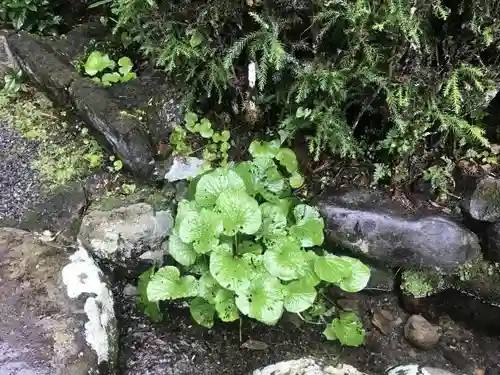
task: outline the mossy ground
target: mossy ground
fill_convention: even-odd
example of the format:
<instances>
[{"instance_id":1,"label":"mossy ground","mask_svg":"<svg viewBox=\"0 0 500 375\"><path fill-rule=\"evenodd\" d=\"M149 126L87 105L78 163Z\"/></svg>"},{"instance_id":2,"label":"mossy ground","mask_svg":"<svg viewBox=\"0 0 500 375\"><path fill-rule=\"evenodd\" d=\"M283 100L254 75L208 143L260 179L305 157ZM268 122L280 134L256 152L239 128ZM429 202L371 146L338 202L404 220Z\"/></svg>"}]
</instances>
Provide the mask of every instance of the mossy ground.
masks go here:
<instances>
[{"instance_id":1,"label":"mossy ground","mask_svg":"<svg viewBox=\"0 0 500 375\"><path fill-rule=\"evenodd\" d=\"M39 142L38 155L32 157L32 165L47 187L52 189L83 177L92 169L100 166L104 157L103 151L99 145L88 133L87 129L83 125L71 123L66 113L53 107L49 99L41 93L30 87L25 87L16 94L10 94L0 91L0 117L19 132L25 138Z\"/></svg>"}]
</instances>

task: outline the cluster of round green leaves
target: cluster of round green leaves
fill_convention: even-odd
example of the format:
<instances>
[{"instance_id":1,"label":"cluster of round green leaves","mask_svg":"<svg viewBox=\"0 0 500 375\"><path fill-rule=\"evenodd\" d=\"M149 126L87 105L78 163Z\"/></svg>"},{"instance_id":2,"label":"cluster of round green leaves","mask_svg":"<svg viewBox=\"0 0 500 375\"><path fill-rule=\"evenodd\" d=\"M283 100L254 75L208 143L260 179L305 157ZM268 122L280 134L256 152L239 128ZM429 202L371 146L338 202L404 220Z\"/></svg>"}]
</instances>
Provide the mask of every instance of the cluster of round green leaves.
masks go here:
<instances>
[{"instance_id":1,"label":"cluster of round green leaves","mask_svg":"<svg viewBox=\"0 0 500 375\"><path fill-rule=\"evenodd\" d=\"M185 122L184 126L176 125L170 137L170 143L174 146L176 153L186 156L193 152L187 140L187 132L198 134L205 139L209 139L211 142L205 145L203 152L203 159L209 163L215 160L220 159L221 166L226 166L228 162L228 151L230 147L229 138L230 140L230 133L227 129L221 132L216 132L212 127L211 121L205 118L199 119L195 113L190 112L185 115Z\"/></svg>"},{"instance_id":2,"label":"cluster of round green leaves","mask_svg":"<svg viewBox=\"0 0 500 375\"><path fill-rule=\"evenodd\" d=\"M113 84L121 82L127 82L136 78L136 73L132 72L133 64L130 58L125 56L120 58L117 63L108 56L110 55L96 51L92 51L83 65L85 73L92 78L94 82L107 86L111 86ZM114 70L118 65L118 70Z\"/></svg>"},{"instance_id":3,"label":"cluster of round green leaves","mask_svg":"<svg viewBox=\"0 0 500 375\"><path fill-rule=\"evenodd\" d=\"M291 179L284 178L276 161L292 176L299 174L295 155L272 144L254 143L250 149L254 161L240 163L231 168L219 168L201 176L197 182L191 200L184 200L179 203L173 234L169 238L168 246L169 254L181 265L182 273L176 266L166 266L158 270L150 279L147 289L147 297L150 302L191 297L190 310L193 317L200 325L213 327L215 316L226 322L237 320L243 314L267 324L275 324L285 311L300 313L310 308L317 298L317 288L322 282L331 283L349 292L357 292L365 287L369 278L369 268L356 259L328 254L319 248L324 240L324 222L316 208L301 203L291 196ZM329 329L329 338L334 336Z\"/></svg>"}]
</instances>

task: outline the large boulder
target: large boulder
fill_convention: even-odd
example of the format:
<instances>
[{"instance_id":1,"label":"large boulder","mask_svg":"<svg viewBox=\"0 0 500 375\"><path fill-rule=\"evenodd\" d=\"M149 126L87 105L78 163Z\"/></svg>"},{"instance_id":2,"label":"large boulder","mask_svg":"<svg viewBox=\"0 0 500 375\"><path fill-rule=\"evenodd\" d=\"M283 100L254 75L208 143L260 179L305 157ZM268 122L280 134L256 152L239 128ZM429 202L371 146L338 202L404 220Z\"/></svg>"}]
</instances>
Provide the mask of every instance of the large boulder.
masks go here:
<instances>
[{"instance_id":1,"label":"large boulder","mask_svg":"<svg viewBox=\"0 0 500 375\"><path fill-rule=\"evenodd\" d=\"M458 223L443 215L430 212L409 212L395 202L383 191L358 190L343 190L322 196L317 203L321 213L325 219L327 236L332 243L348 248L356 254L387 266L411 268L436 268L444 270L452 270L481 254L479 241L476 235Z\"/></svg>"},{"instance_id":2,"label":"large boulder","mask_svg":"<svg viewBox=\"0 0 500 375\"><path fill-rule=\"evenodd\" d=\"M97 202L89 208L88 213L84 216L78 237L84 247L97 258L113 268L117 268L130 274L137 274L146 266L162 262L166 252L164 242L170 234L173 228L174 221L170 198L159 192L148 195L149 191L139 193L124 200L113 198L107 199Z\"/></svg>"},{"instance_id":3,"label":"large boulder","mask_svg":"<svg viewBox=\"0 0 500 375\"><path fill-rule=\"evenodd\" d=\"M500 180L489 177L485 177L478 183L470 198L464 206L465 208L473 219L486 222L495 222L500 221Z\"/></svg>"},{"instance_id":4,"label":"large boulder","mask_svg":"<svg viewBox=\"0 0 500 375\"><path fill-rule=\"evenodd\" d=\"M117 330L112 295L102 273L84 249L79 249L71 256L63 249L39 242L28 232L15 229L0 228L0 334L0 374L22 374L51 375L55 374L90 375L116 375L117 343Z\"/></svg>"}]
</instances>

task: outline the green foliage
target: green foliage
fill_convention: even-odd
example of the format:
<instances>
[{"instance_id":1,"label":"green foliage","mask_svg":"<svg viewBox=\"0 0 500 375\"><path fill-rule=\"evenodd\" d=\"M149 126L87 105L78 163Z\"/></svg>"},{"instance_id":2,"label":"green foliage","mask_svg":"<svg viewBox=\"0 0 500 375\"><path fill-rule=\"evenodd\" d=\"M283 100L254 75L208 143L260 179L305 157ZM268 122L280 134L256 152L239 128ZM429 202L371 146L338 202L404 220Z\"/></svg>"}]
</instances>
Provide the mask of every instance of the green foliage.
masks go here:
<instances>
[{"instance_id":1,"label":"green foliage","mask_svg":"<svg viewBox=\"0 0 500 375\"><path fill-rule=\"evenodd\" d=\"M454 163L449 159L443 156L442 161L444 165L434 165L425 170L423 175L424 180L429 181L434 192L444 194L448 193L450 189L454 184L454 180L452 174L454 167Z\"/></svg>"},{"instance_id":2,"label":"green foliage","mask_svg":"<svg viewBox=\"0 0 500 375\"><path fill-rule=\"evenodd\" d=\"M3 81L2 93L8 96L15 96L21 89L22 74L22 70L18 70L17 72L12 71L5 74L3 78L4 82Z\"/></svg>"},{"instance_id":3,"label":"green foliage","mask_svg":"<svg viewBox=\"0 0 500 375\"><path fill-rule=\"evenodd\" d=\"M173 232L168 243L169 253L178 265L163 266L151 276L147 288L147 301L152 302L176 299L189 299L191 314L196 322L208 328L212 328L216 317L225 322L237 320L242 314L267 324L276 324L285 311L299 314L311 309L317 301L318 289L333 284L348 292L357 292L365 287L370 276L369 268L357 259L329 254L322 250L324 222L316 208L298 202L291 195L290 177L299 171L297 161L292 151L286 148L281 148L279 142L254 142L249 148L254 160L228 167L211 170L193 182L194 192L189 200L182 200L179 204ZM346 314L333 321L327 330L334 330L336 339L347 345L360 345L362 341L362 330L358 322Z\"/></svg>"},{"instance_id":4,"label":"green foliage","mask_svg":"<svg viewBox=\"0 0 500 375\"><path fill-rule=\"evenodd\" d=\"M410 156L414 154L424 155L434 144L438 146L439 156L446 155L452 160L464 150L474 148L481 152L488 147L480 115L487 104L487 96L496 90L499 70L498 51L500 36L500 1L462 0L455 2L438 0L434 1L392 0L374 2L370 0L293 2L286 0L271 2L232 2L228 0L218 0L202 3L191 1L171 2L163 0L112 0L109 5L116 21L115 30L127 44L135 43L143 55L189 86L192 99L215 97L221 102L225 95L231 95L241 102L253 97L260 113L267 112L275 122L293 136L298 132L307 132L310 150L316 160L324 150L346 159L365 158L379 165L374 180L379 180L408 167ZM249 67L255 65L255 77L250 77Z\"/></svg>"},{"instance_id":5,"label":"green foliage","mask_svg":"<svg viewBox=\"0 0 500 375\"><path fill-rule=\"evenodd\" d=\"M174 153L178 155L188 156L194 152L191 145L196 140L187 136L190 135L199 135L205 144L203 148L203 158L209 167L213 161L218 161L222 167L228 164L228 151L231 147L230 142L230 130L224 130L219 133L214 130L210 121L206 118L199 119L197 115L192 112L188 112L185 116L185 123L182 125L176 125L173 130L170 136L170 143L174 148Z\"/></svg>"},{"instance_id":6,"label":"green foliage","mask_svg":"<svg viewBox=\"0 0 500 375\"><path fill-rule=\"evenodd\" d=\"M362 325L355 313L349 312L340 313L339 317L334 319L326 328L323 333L328 340L339 340L344 346L359 346L364 342L365 334Z\"/></svg>"},{"instance_id":7,"label":"green foliage","mask_svg":"<svg viewBox=\"0 0 500 375\"><path fill-rule=\"evenodd\" d=\"M83 64L83 69L86 75L92 77L92 81L100 84L104 86L111 86L111 85L119 82L124 83L136 78L136 73L132 72L133 64L129 57L121 57L118 61L118 63L111 59L108 54L104 54L98 51L92 51Z\"/></svg>"},{"instance_id":8,"label":"green foliage","mask_svg":"<svg viewBox=\"0 0 500 375\"><path fill-rule=\"evenodd\" d=\"M10 26L16 30L24 29L29 31L48 32L54 31L54 27L59 25L62 20L61 16L55 14L58 6L57 2L46 0L0 0L0 25L4 24Z\"/></svg>"}]
</instances>

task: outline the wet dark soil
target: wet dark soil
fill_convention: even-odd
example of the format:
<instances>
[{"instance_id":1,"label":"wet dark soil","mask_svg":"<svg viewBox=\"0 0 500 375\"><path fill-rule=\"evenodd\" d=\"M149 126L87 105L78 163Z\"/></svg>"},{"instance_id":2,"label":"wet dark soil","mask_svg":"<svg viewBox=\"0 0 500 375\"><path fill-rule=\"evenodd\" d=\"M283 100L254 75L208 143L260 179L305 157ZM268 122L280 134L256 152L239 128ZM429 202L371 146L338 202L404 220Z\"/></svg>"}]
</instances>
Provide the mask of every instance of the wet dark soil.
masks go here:
<instances>
[{"instance_id":1,"label":"wet dark soil","mask_svg":"<svg viewBox=\"0 0 500 375\"><path fill-rule=\"evenodd\" d=\"M358 294L349 305L357 305L367 331L366 343L358 348L343 348L336 342L327 341L321 334L322 327L307 325L299 319L284 318L277 326L267 326L245 319L240 327L239 323L231 324L219 323L210 331L196 325L191 318L187 307L169 307L163 323L154 325L136 308L132 297L122 298L117 303L121 325L122 351L120 360L122 375L156 374L169 375L245 375L260 367L280 361L310 356L329 362L346 362L370 374L382 374L389 366L408 363L425 364L449 370L457 374L473 374L477 368L489 368L500 372L500 337L489 337L469 330L445 318L441 319L442 338L437 346L426 351L414 348L404 339L403 326L409 315L400 308L397 297L390 293L378 295ZM373 314L383 310L389 311L396 320L401 319L400 324L395 326L385 336L372 322ZM268 345L266 350L251 350L241 346L248 340L258 340Z\"/></svg>"}]
</instances>

